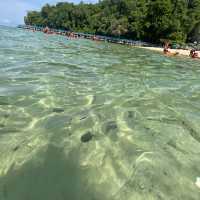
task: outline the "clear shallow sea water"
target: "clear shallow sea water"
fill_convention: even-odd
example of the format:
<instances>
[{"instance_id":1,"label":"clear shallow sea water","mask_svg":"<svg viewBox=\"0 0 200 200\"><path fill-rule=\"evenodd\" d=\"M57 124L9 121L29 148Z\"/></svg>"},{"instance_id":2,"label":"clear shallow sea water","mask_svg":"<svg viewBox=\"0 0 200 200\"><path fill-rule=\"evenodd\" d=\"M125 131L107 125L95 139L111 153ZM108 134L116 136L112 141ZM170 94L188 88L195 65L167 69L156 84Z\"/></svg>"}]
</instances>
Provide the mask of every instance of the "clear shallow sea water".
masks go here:
<instances>
[{"instance_id":1,"label":"clear shallow sea water","mask_svg":"<svg viewBox=\"0 0 200 200\"><path fill-rule=\"evenodd\" d=\"M161 54L137 48L87 40L69 40L65 37L59 36L52 36L11 28L0 27L0 200L200 200L200 190L195 184L196 178L200 176L200 62L182 57L172 58L166 57ZM81 142L81 136L89 132L93 135L92 140L86 143Z\"/></svg>"}]
</instances>

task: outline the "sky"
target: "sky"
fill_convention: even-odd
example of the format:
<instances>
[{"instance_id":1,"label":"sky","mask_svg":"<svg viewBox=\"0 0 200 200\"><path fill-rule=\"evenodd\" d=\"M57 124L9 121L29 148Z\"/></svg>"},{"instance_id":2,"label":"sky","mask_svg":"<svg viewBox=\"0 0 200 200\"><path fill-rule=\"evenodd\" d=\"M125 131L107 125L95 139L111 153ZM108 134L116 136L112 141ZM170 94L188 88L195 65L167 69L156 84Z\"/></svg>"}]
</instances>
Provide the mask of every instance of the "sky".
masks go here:
<instances>
[{"instance_id":1,"label":"sky","mask_svg":"<svg viewBox=\"0 0 200 200\"><path fill-rule=\"evenodd\" d=\"M79 0L36 0L0 0L0 25L4 25L13 26L21 24L25 23L24 22L24 17L29 10L40 10L41 7L47 3L52 4L54 4L58 2L71 2L78 3L81 1ZM88 2L92 3L96 1L97 0L83 0L84 2Z\"/></svg>"}]
</instances>

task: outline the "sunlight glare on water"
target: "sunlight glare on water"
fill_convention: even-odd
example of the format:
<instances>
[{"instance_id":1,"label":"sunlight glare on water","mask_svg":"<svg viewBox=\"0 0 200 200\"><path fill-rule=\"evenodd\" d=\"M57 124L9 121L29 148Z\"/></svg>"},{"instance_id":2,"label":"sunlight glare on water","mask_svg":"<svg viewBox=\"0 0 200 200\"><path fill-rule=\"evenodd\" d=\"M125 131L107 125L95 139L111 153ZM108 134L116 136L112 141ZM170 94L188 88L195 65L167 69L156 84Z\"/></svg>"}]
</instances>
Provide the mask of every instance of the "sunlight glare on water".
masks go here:
<instances>
[{"instance_id":1,"label":"sunlight glare on water","mask_svg":"<svg viewBox=\"0 0 200 200\"><path fill-rule=\"evenodd\" d=\"M13 28L0 27L0 200L124 200L200 200L200 190L195 183L200 174L200 62L183 57L171 58L147 50L131 47L80 39L76 40L69 40L65 37L59 36L48 36L41 33L35 33Z\"/></svg>"}]
</instances>

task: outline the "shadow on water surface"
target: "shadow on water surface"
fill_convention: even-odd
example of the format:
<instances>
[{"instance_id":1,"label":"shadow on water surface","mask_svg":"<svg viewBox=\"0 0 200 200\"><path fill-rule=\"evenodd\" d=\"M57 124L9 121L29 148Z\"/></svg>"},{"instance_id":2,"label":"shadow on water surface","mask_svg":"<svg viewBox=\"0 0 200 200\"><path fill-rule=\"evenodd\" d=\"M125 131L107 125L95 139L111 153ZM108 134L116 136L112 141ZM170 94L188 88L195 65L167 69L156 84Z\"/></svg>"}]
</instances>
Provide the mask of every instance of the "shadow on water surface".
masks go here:
<instances>
[{"instance_id":1,"label":"shadow on water surface","mask_svg":"<svg viewBox=\"0 0 200 200\"><path fill-rule=\"evenodd\" d=\"M5 176L0 178L0 200L46 200L44 199L52 200L76 200L80 199L85 200L98 200L94 196L94 192L87 185L87 176L85 176L84 169L80 167L79 162L79 150L73 150L69 153L67 157L63 150L64 149L51 145L49 145L46 151L41 151L38 154L36 159L33 159L25 164L19 169L12 169L12 167Z\"/></svg>"}]
</instances>

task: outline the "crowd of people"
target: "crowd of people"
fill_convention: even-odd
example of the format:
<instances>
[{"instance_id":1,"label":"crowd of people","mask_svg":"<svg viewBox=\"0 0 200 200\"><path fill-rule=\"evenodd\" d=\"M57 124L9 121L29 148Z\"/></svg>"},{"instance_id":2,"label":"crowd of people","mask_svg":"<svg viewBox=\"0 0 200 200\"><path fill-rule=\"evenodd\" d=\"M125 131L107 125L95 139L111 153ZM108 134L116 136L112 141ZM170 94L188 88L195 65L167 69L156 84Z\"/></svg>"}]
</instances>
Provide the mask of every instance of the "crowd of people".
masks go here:
<instances>
[{"instance_id":1,"label":"crowd of people","mask_svg":"<svg viewBox=\"0 0 200 200\"><path fill-rule=\"evenodd\" d=\"M163 53L166 55L171 56L175 56L179 54L179 52L171 52L170 50L171 46L169 42L165 42L164 44ZM192 58L199 58L200 60L200 57L196 49L194 49L194 48L190 50L189 56Z\"/></svg>"},{"instance_id":2,"label":"crowd of people","mask_svg":"<svg viewBox=\"0 0 200 200\"><path fill-rule=\"evenodd\" d=\"M75 34L73 33L75 32L69 32L71 31L65 32L56 31L56 32L49 28L50 27L45 27L42 31L44 32L42 33L49 34L54 34L67 36L69 38L77 38L79 37Z\"/></svg>"},{"instance_id":3,"label":"crowd of people","mask_svg":"<svg viewBox=\"0 0 200 200\"><path fill-rule=\"evenodd\" d=\"M59 32L56 31L56 32L49 28L50 27L45 27L42 31L44 32L42 33L49 34L55 34L67 36L67 37L71 39L75 38L74 39L82 37L80 36L79 35L74 33L74 32L69 31L65 32L61 32L57 31ZM95 36L95 35L91 37L92 40L99 41L99 40L98 36Z\"/></svg>"}]
</instances>

